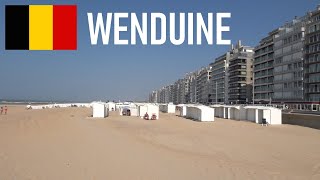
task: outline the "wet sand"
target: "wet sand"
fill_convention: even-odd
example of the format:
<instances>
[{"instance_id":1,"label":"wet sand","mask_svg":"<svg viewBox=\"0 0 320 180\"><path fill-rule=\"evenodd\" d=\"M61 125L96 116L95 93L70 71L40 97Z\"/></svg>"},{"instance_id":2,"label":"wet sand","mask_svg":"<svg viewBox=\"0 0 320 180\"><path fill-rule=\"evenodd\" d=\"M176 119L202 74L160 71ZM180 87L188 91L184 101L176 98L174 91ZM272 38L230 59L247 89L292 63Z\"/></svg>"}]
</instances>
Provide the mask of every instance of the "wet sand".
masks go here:
<instances>
[{"instance_id":1,"label":"wet sand","mask_svg":"<svg viewBox=\"0 0 320 180\"><path fill-rule=\"evenodd\" d=\"M66 180L75 179L79 180L114 179L208 179L320 179L320 131L314 129L289 125L263 127L253 123L220 119L212 123L202 123L167 114L160 114L160 120L154 121L146 121L136 117L120 117L117 112L112 112L107 119L96 119L90 118L91 110L84 108L49 109L41 110L26 110L22 107L9 107L9 115L0 115L0 179L53 179Z\"/></svg>"}]
</instances>

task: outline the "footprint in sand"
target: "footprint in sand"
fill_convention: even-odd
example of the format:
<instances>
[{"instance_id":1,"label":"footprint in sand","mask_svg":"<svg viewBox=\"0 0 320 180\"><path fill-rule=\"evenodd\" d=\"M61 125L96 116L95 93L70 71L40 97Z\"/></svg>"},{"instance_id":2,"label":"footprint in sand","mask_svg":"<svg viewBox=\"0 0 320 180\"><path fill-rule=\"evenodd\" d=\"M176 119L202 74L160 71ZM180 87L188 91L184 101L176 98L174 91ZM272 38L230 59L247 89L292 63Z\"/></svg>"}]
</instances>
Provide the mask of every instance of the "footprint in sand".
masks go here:
<instances>
[{"instance_id":1,"label":"footprint in sand","mask_svg":"<svg viewBox=\"0 0 320 180\"><path fill-rule=\"evenodd\" d=\"M319 163L315 165L314 164L312 171L313 171L312 180L314 180L318 179L316 180L320 179L320 163Z\"/></svg>"},{"instance_id":2,"label":"footprint in sand","mask_svg":"<svg viewBox=\"0 0 320 180\"><path fill-rule=\"evenodd\" d=\"M4 153L0 152L0 160L7 160L8 158L8 156Z\"/></svg>"}]
</instances>

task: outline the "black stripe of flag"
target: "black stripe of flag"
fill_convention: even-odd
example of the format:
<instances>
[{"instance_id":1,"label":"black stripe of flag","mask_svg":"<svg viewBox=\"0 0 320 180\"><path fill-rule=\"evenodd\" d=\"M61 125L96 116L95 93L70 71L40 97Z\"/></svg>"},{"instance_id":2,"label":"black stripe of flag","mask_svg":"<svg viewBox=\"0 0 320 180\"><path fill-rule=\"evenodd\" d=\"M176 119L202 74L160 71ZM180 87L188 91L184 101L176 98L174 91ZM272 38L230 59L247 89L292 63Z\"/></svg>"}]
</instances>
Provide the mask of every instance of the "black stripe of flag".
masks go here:
<instances>
[{"instance_id":1,"label":"black stripe of flag","mask_svg":"<svg viewBox=\"0 0 320 180\"><path fill-rule=\"evenodd\" d=\"M5 49L8 50L28 50L29 48L29 6L27 5L6 5L5 8Z\"/></svg>"}]
</instances>

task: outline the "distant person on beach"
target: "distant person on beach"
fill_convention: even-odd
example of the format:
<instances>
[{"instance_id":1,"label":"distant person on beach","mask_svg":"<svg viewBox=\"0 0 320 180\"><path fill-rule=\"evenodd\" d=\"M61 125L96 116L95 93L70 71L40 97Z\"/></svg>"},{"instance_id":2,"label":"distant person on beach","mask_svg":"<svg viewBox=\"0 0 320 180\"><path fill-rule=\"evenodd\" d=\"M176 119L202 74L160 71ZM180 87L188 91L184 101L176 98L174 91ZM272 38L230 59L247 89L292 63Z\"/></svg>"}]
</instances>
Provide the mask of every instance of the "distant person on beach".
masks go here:
<instances>
[{"instance_id":1,"label":"distant person on beach","mask_svg":"<svg viewBox=\"0 0 320 180\"><path fill-rule=\"evenodd\" d=\"M149 116L147 112L146 112L144 116L145 121L146 120L149 120Z\"/></svg>"},{"instance_id":2,"label":"distant person on beach","mask_svg":"<svg viewBox=\"0 0 320 180\"><path fill-rule=\"evenodd\" d=\"M0 109L1 112L1 116L3 113L3 107L0 108L1 110Z\"/></svg>"},{"instance_id":3,"label":"distant person on beach","mask_svg":"<svg viewBox=\"0 0 320 180\"><path fill-rule=\"evenodd\" d=\"M5 116L7 113L7 111L8 109L6 105L4 108Z\"/></svg>"}]
</instances>

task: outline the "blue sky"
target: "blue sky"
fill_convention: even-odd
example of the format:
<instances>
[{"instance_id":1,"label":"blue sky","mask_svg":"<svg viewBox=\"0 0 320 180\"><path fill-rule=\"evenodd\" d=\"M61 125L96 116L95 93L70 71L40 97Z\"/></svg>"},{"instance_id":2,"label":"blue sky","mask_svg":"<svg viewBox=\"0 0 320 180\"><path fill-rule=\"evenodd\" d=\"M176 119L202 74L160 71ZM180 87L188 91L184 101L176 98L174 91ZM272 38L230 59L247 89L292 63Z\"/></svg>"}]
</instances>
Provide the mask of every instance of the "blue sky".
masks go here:
<instances>
[{"instance_id":1,"label":"blue sky","mask_svg":"<svg viewBox=\"0 0 320 180\"><path fill-rule=\"evenodd\" d=\"M144 46L139 43L135 46L100 45L91 47L87 17L87 12L99 13L116 12L134 12L138 15L144 12L161 12L167 15L171 12L199 12L203 13L232 12L232 18L223 23L230 26L231 32L224 34L224 39L231 39L233 43L240 39L244 45L256 46L260 39L266 36L268 32L297 16L305 15L307 11L314 10L319 1L313 0L295 0L277 1L273 0L265 1L244 0L240 1L228 0L197 1L193 0L187 1L175 0L149 1L145 0L89 1L85 0L77 1L53 1L39 0L29 1L19 0L11 1L1 0L0 38L2 42L0 46L0 99L50 100L55 101L80 101L103 100L145 100L151 91L173 82L179 78L183 77L185 73L193 71L212 62L218 56L228 50L229 46L208 45L204 44L191 46L186 45L174 46L167 39L167 44L160 46ZM4 51L4 40L4 6L11 4L78 4L78 51ZM129 33L120 35L124 38L129 37Z\"/></svg>"}]
</instances>

